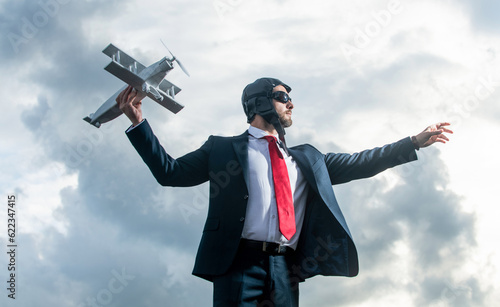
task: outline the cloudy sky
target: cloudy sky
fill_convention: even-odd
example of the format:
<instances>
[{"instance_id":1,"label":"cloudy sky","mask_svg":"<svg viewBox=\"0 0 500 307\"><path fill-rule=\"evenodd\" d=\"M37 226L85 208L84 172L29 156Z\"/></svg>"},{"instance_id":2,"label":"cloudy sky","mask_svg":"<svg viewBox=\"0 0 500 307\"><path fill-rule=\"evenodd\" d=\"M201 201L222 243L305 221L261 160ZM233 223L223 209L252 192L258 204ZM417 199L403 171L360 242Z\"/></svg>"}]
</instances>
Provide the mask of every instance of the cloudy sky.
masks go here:
<instances>
[{"instance_id":1,"label":"cloudy sky","mask_svg":"<svg viewBox=\"0 0 500 307\"><path fill-rule=\"evenodd\" d=\"M200 0L144 1L62 0L16 1L0 0L2 119L0 155L0 191L3 199L0 210L1 306L211 306L212 284L190 275L207 210L207 185L182 189L160 187L123 134L130 122L123 116L97 129L82 121L123 84L103 69L110 59L100 52L111 42L147 66L167 54L159 39L163 39L191 73L190 79L176 68L167 76L184 90L176 97L186 107L176 115L145 99L143 111L166 150L175 157L200 147L209 135L238 135L248 127L239 101L243 86L262 76L280 78L293 88L294 125L286 131L288 145L311 143L323 152L354 152L392 142L417 133L433 122L450 121L454 132L449 143L421 150L418 161L366 179L334 187L360 253L360 275L354 278L314 277L301 285L301 306L493 306L499 301L500 261L497 184L499 142L500 50L499 2L491 0L448 0L398 1ZM16 195L17 224L16 300L7 299L7 195Z\"/></svg>"}]
</instances>

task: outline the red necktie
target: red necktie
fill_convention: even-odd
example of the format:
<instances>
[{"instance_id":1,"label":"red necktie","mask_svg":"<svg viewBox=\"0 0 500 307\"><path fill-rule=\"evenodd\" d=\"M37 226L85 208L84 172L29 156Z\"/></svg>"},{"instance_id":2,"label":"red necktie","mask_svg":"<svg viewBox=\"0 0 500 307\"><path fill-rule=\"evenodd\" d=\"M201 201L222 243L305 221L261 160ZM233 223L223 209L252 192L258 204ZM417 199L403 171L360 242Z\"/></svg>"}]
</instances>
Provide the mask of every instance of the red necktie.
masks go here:
<instances>
[{"instance_id":1,"label":"red necktie","mask_svg":"<svg viewBox=\"0 0 500 307\"><path fill-rule=\"evenodd\" d=\"M270 143L268 144L271 161L275 194L278 212L279 226L280 231L287 240L290 240L296 231L294 208L288 172L285 161L276 143L276 138L272 136L266 136L264 138Z\"/></svg>"}]
</instances>

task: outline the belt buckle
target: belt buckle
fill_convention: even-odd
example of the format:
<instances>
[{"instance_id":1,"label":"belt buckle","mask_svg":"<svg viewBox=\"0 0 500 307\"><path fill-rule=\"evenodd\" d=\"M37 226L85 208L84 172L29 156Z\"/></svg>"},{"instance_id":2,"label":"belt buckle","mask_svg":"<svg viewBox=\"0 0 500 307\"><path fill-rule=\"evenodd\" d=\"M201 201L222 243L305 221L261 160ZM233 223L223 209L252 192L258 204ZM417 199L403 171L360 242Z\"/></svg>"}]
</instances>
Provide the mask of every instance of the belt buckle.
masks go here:
<instances>
[{"instance_id":1,"label":"belt buckle","mask_svg":"<svg viewBox=\"0 0 500 307\"><path fill-rule=\"evenodd\" d=\"M277 248L273 250L274 249L268 249L268 247L270 248L272 244L264 241L262 245L262 251L266 252L267 253L273 253L282 254L286 252L286 249L287 247L283 245L277 244Z\"/></svg>"},{"instance_id":2,"label":"belt buckle","mask_svg":"<svg viewBox=\"0 0 500 307\"><path fill-rule=\"evenodd\" d=\"M262 250L265 252L267 252L267 242L264 241L262 246Z\"/></svg>"},{"instance_id":3,"label":"belt buckle","mask_svg":"<svg viewBox=\"0 0 500 307\"><path fill-rule=\"evenodd\" d=\"M265 242L264 240L262 247L262 251L268 253L273 253L276 252L272 249L273 243Z\"/></svg>"},{"instance_id":4,"label":"belt buckle","mask_svg":"<svg viewBox=\"0 0 500 307\"><path fill-rule=\"evenodd\" d=\"M286 252L286 246L282 245L278 245L278 254L281 254Z\"/></svg>"}]
</instances>

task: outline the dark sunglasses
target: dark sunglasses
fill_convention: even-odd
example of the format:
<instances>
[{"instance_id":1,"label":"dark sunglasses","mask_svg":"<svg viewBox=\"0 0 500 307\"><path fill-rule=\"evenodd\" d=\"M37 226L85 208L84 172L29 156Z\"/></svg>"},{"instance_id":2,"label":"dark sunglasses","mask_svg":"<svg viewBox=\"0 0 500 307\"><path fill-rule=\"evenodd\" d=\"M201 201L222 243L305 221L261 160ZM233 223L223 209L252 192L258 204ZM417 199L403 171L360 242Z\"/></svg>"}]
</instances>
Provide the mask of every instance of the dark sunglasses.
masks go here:
<instances>
[{"instance_id":1,"label":"dark sunglasses","mask_svg":"<svg viewBox=\"0 0 500 307\"><path fill-rule=\"evenodd\" d=\"M278 92L274 92L271 94L271 98L275 99L283 103L291 102L292 100L290 96L285 92L281 91L276 91Z\"/></svg>"}]
</instances>

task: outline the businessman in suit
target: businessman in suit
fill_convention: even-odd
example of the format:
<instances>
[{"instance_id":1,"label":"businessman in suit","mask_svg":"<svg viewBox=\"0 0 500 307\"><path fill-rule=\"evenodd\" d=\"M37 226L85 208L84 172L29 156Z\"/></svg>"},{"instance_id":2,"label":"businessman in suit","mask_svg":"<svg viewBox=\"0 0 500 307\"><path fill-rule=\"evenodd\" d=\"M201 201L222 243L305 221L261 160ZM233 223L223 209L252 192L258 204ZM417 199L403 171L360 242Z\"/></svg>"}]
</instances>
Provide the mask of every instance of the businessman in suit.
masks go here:
<instances>
[{"instance_id":1,"label":"businessman in suit","mask_svg":"<svg viewBox=\"0 0 500 307\"><path fill-rule=\"evenodd\" d=\"M147 122L142 116L141 103L142 96L129 86L117 98L118 105L133 124L126 132L131 142L160 184L166 186L193 186L209 181L210 191L208 213L192 274L213 282L214 292L214 306L298 306L299 283L315 275L336 276L356 276L358 272L358 256L351 234L333 192L332 185L372 176L388 168L417 159L416 150L434 143L449 141L443 132L452 133L447 127L450 123L439 123L428 127L421 133L384 146L352 154L322 153L309 144L287 148L283 130L292 124L293 103L289 95L291 88L280 80L272 78L262 78L244 87L242 103L250 127L242 135L230 137L211 136L200 148L176 159L166 153Z\"/></svg>"}]
</instances>

